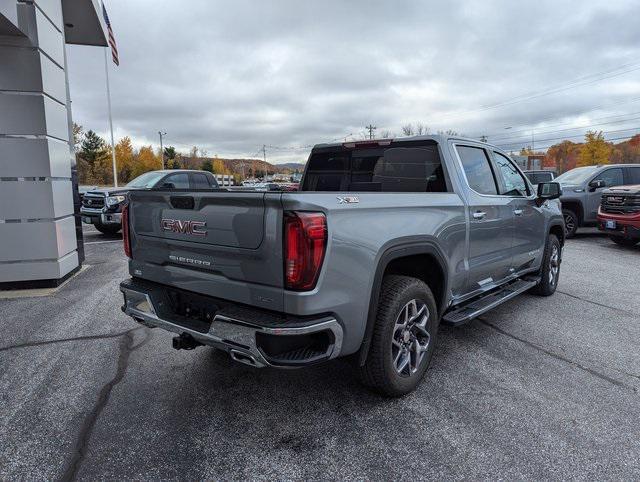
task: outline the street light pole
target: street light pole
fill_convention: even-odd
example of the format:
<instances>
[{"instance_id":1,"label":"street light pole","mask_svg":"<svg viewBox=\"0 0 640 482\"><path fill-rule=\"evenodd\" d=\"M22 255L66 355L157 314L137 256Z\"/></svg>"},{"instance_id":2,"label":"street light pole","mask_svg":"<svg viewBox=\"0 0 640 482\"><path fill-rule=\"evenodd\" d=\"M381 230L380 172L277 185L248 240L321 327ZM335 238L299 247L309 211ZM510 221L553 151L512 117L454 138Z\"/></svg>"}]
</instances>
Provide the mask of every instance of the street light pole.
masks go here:
<instances>
[{"instance_id":1,"label":"street light pole","mask_svg":"<svg viewBox=\"0 0 640 482\"><path fill-rule=\"evenodd\" d=\"M160 152L162 164L162 169L165 169L164 155L163 148L163 136L166 135L166 132L158 131L159 136L160 140Z\"/></svg>"}]
</instances>

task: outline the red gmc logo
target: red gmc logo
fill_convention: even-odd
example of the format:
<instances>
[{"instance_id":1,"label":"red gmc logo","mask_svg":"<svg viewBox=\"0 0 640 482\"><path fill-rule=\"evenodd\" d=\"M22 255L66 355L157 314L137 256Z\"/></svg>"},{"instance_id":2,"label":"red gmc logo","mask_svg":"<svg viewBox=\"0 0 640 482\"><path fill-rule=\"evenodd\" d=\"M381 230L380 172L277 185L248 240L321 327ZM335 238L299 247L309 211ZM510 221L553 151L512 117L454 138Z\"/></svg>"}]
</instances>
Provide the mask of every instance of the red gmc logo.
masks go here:
<instances>
[{"instance_id":1,"label":"red gmc logo","mask_svg":"<svg viewBox=\"0 0 640 482\"><path fill-rule=\"evenodd\" d=\"M161 219L161 226L163 231L199 236L207 236L207 230L205 229L206 222L187 220Z\"/></svg>"}]
</instances>

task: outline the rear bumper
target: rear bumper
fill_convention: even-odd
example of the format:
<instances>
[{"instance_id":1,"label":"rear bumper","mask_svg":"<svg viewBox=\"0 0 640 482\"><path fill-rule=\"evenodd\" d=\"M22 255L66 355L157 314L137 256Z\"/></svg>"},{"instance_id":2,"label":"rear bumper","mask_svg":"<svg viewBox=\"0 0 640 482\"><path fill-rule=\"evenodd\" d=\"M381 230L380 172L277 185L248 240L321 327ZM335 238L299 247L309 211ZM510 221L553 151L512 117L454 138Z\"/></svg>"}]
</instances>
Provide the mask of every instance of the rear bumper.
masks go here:
<instances>
[{"instance_id":1,"label":"rear bumper","mask_svg":"<svg viewBox=\"0 0 640 482\"><path fill-rule=\"evenodd\" d=\"M340 354L343 338L343 329L336 319L330 316L323 316L316 319L294 319L276 316L266 312L229 304L218 305L216 300L211 298L212 313L210 322L199 320L191 320L172 312L167 294L167 287L154 283L133 279L124 281L120 285L120 289L124 296L124 304L121 309L136 321L148 327L157 327L181 335L187 335L200 344L212 346L229 352L234 360L257 367L267 366L288 368L304 366L335 358ZM197 310L202 310L202 296L195 295L201 300ZM323 343L313 342L314 337L322 339ZM310 340L313 346L300 346Z\"/></svg>"}]
</instances>

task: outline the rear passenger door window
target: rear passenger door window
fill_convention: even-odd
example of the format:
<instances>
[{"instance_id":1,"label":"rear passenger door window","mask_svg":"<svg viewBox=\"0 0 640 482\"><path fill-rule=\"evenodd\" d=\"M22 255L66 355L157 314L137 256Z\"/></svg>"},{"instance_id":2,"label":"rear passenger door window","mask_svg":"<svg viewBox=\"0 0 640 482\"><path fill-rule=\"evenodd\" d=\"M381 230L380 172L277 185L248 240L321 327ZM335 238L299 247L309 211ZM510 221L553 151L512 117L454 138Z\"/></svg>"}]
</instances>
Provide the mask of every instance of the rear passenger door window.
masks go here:
<instances>
[{"instance_id":1,"label":"rear passenger door window","mask_svg":"<svg viewBox=\"0 0 640 482\"><path fill-rule=\"evenodd\" d=\"M192 184L191 188L197 190L208 190L212 188L207 177L205 174L197 173L193 173L195 174L191 174Z\"/></svg>"},{"instance_id":2,"label":"rear passenger door window","mask_svg":"<svg viewBox=\"0 0 640 482\"><path fill-rule=\"evenodd\" d=\"M629 167L631 168L626 168L628 169L629 181L630 184L640 184L640 167Z\"/></svg>"},{"instance_id":3,"label":"rear passenger door window","mask_svg":"<svg viewBox=\"0 0 640 482\"><path fill-rule=\"evenodd\" d=\"M498 192L495 179L487 153L483 148L458 145L456 149L461 161L469 186L479 194L496 195Z\"/></svg>"},{"instance_id":4,"label":"rear passenger door window","mask_svg":"<svg viewBox=\"0 0 640 482\"><path fill-rule=\"evenodd\" d=\"M494 151L494 158L497 168L497 173L501 182L500 194L507 196L527 196L529 193L528 185L524 177L507 157L499 153Z\"/></svg>"}]
</instances>

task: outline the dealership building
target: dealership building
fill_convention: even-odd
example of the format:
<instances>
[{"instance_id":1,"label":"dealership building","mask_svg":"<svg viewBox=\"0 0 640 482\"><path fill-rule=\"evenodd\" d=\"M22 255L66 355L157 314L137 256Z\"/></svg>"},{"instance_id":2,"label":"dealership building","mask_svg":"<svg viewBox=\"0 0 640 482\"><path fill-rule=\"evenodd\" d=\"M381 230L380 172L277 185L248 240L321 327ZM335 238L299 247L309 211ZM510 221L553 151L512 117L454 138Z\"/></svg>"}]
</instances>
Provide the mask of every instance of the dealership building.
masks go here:
<instances>
[{"instance_id":1,"label":"dealership building","mask_svg":"<svg viewBox=\"0 0 640 482\"><path fill-rule=\"evenodd\" d=\"M67 66L66 43L107 47L107 36L100 3L92 0L0 0L0 284L2 288L56 285L76 271L84 260L81 225L78 215L80 203L77 186L77 176L73 146L71 108Z\"/></svg>"}]
</instances>

